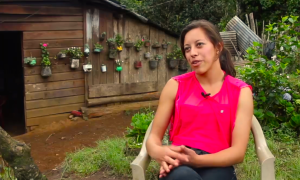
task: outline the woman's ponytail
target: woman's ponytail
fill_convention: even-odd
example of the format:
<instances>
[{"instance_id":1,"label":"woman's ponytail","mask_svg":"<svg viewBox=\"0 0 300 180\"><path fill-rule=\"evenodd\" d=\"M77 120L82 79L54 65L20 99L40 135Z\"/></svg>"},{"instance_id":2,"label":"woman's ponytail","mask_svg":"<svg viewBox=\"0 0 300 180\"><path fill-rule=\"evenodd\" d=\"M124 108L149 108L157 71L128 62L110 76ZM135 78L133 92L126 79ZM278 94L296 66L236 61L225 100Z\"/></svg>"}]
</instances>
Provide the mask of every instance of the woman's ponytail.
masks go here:
<instances>
[{"instance_id":1,"label":"woman's ponytail","mask_svg":"<svg viewBox=\"0 0 300 180\"><path fill-rule=\"evenodd\" d=\"M221 69L227 73L225 74L235 77L236 75L236 71L234 67L234 65L231 59L231 54L227 48L223 47L222 52L221 52L219 60L220 60Z\"/></svg>"}]
</instances>

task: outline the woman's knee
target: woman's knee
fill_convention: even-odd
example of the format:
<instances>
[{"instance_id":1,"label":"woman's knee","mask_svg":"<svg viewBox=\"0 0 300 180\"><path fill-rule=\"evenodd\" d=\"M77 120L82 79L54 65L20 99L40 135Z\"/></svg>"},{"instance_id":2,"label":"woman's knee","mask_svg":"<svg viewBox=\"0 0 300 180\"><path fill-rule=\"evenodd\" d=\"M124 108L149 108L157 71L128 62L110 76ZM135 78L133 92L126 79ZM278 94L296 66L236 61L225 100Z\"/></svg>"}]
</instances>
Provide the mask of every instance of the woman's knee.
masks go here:
<instances>
[{"instance_id":1,"label":"woman's knee","mask_svg":"<svg viewBox=\"0 0 300 180\"><path fill-rule=\"evenodd\" d=\"M172 170L171 171L166 177L159 179L162 180L187 180L185 179L194 180L202 180L199 174L191 168L187 166L180 166Z\"/></svg>"}]
</instances>

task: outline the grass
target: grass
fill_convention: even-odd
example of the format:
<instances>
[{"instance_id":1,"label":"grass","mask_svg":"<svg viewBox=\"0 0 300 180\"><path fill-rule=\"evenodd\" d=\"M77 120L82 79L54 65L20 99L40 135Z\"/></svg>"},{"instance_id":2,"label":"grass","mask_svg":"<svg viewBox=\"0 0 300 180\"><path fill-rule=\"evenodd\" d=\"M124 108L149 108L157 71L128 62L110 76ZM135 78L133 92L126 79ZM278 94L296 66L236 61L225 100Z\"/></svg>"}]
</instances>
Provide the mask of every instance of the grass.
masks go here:
<instances>
[{"instance_id":1,"label":"grass","mask_svg":"<svg viewBox=\"0 0 300 180\"><path fill-rule=\"evenodd\" d=\"M124 151L126 140L125 138L114 138L101 141L100 140L95 148L85 148L78 151L74 153L67 154L66 159L64 165L66 172L74 172L78 175L83 177L94 173L101 169L108 171L110 175L115 176L124 176L130 178L131 174L130 162L134 161L135 156L125 156ZM151 162L147 171L147 179L153 179L155 175L158 171L158 164L155 162Z\"/></svg>"},{"instance_id":2,"label":"grass","mask_svg":"<svg viewBox=\"0 0 300 180\"><path fill-rule=\"evenodd\" d=\"M131 178L131 174L130 163L134 160L134 156L125 157L124 152L126 138L114 138L101 141L99 141L97 147L93 148L85 148L74 153L68 154L65 163L66 171L75 173L81 176L86 176L94 173L101 169L104 169L108 171L110 175L117 176L123 176ZM299 142L287 143L279 142L269 137L268 142L269 148L276 158L275 164L276 172L276 179L279 180L300 179L300 153ZM260 180L260 166L255 151L254 141L251 137L244 162L236 166L236 171L239 179L248 180ZM158 163L151 161L150 165L147 170L147 179L155 179L158 172Z\"/></svg>"},{"instance_id":3,"label":"grass","mask_svg":"<svg viewBox=\"0 0 300 180\"><path fill-rule=\"evenodd\" d=\"M272 138L267 138L267 142L268 146L275 157L275 162L276 180L300 179L300 154L299 141L291 143L281 142L277 141ZM260 180L260 167L255 151L254 141L251 137L248 147L244 161L242 164L237 165L236 170L239 179L248 180Z\"/></svg>"}]
</instances>

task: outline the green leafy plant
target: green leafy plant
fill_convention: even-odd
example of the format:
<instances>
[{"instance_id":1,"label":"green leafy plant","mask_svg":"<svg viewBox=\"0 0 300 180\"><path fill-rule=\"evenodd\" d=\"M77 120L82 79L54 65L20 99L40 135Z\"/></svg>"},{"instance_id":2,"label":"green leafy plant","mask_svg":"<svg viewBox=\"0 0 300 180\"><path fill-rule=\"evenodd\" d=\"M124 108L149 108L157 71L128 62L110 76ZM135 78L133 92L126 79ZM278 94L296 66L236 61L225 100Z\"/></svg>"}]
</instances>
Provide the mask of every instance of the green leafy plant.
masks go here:
<instances>
[{"instance_id":1,"label":"green leafy plant","mask_svg":"<svg viewBox=\"0 0 300 180\"><path fill-rule=\"evenodd\" d=\"M168 42L164 40L163 40L162 44L165 45L170 45L171 43L172 42Z\"/></svg>"},{"instance_id":2,"label":"green leafy plant","mask_svg":"<svg viewBox=\"0 0 300 180\"><path fill-rule=\"evenodd\" d=\"M163 56L161 55L156 55L155 58L157 60L162 60Z\"/></svg>"},{"instance_id":3,"label":"green leafy plant","mask_svg":"<svg viewBox=\"0 0 300 180\"><path fill-rule=\"evenodd\" d=\"M132 121L131 126L134 128L127 128L127 132L126 137L132 137L133 139L133 141L128 145L134 146L141 147L142 143L144 139L145 134L150 124L154 118L154 112L152 111L149 112L137 113L132 117Z\"/></svg>"},{"instance_id":4,"label":"green leafy plant","mask_svg":"<svg viewBox=\"0 0 300 180\"><path fill-rule=\"evenodd\" d=\"M173 50L169 53L167 55L167 59L175 59L173 60L178 59L184 59L184 57L181 50L178 46L179 45L174 45Z\"/></svg>"},{"instance_id":5,"label":"green leafy plant","mask_svg":"<svg viewBox=\"0 0 300 180\"><path fill-rule=\"evenodd\" d=\"M117 34L115 40L116 43L118 47L121 46L123 46L124 42L124 40L120 34Z\"/></svg>"},{"instance_id":6,"label":"green leafy plant","mask_svg":"<svg viewBox=\"0 0 300 180\"><path fill-rule=\"evenodd\" d=\"M299 132L300 124L300 107L298 103L300 98L300 84L298 79L300 74L300 58L299 54L300 42L298 38L299 33L294 29L300 25L297 21L298 17L294 16L283 17L281 22L275 23L268 25L266 31L270 32L271 41L275 44L272 59L267 59L269 58L263 54L265 54L263 45L257 42L253 42L253 47L248 48L246 57L244 58L250 62L245 67L239 68L239 77L242 79L253 87L254 104L255 109L253 114L260 120L261 124L269 128L279 128L282 126L296 130Z\"/></svg>"},{"instance_id":7,"label":"green leafy plant","mask_svg":"<svg viewBox=\"0 0 300 180\"><path fill-rule=\"evenodd\" d=\"M144 44L144 40L139 40L141 39L137 40L137 42L133 45L137 48L135 49L141 49L141 48Z\"/></svg>"},{"instance_id":8,"label":"green leafy plant","mask_svg":"<svg viewBox=\"0 0 300 180\"><path fill-rule=\"evenodd\" d=\"M82 52L80 47L70 47L72 48L68 48L66 51L69 56L73 59L81 59L79 58L83 57L83 52Z\"/></svg>"},{"instance_id":9,"label":"green leafy plant","mask_svg":"<svg viewBox=\"0 0 300 180\"><path fill-rule=\"evenodd\" d=\"M40 43L40 45L42 52L42 58L41 65L44 66L51 66L51 64L49 56L49 52L47 50L48 44L46 43Z\"/></svg>"},{"instance_id":10,"label":"green leafy plant","mask_svg":"<svg viewBox=\"0 0 300 180\"><path fill-rule=\"evenodd\" d=\"M94 44L94 47L97 49L103 49L103 47L100 43L99 45L99 42L98 42Z\"/></svg>"},{"instance_id":11,"label":"green leafy plant","mask_svg":"<svg viewBox=\"0 0 300 180\"><path fill-rule=\"evenodd\" d=\"M109 38L108 40L107 38L107 43L110 44L115 44L116 43L116 39L114 38Z\"/></svg>"}]
</instances>

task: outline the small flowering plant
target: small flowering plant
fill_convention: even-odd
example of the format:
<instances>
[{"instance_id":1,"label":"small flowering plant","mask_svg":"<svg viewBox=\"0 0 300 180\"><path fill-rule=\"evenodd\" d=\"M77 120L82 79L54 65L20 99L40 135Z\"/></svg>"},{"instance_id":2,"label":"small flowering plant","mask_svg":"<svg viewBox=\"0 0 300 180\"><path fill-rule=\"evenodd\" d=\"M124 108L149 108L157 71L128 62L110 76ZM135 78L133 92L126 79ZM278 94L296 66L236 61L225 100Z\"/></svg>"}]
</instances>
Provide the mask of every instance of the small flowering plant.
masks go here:
<instances>
[{"instance_id":1,"label":"small flowering plant","mask_svg":"<svg viewBox=\"0 0 300 180\"><path fill-rule=\"evenodd\" d=\"M122 66L122 63L125 61L122 61L118 59L116 60L115 61L117 65L118 66Z\"/></svg>"},{"instance_id":2,"label":"small flowering plant","mask_svg":"<svg viewBox=\"0 0 300 180\"><path fill-rule=\"evenodd\" d=\"M135 46L138 51L140 51L142 46L144 45L144 39L140 40L141 39L137 40L137 41L134 46Z\"/></svg>"},{"instance_id":3,"label":"small flowering plant","mask_svg":"<svg viewBox=\"0 0 300 180\"><path fill-rule=\"evenodd\" d=\"M51 64L49 56L49 52L47 50L48 44L46 43L40 43L40 45L42 52L42 58L41 65L44 66L51 66Z\"/></svg>"},{"instance_id":4,"label":"small flowering plant","mask_svg":"<svg viewBox=\"0 0 300 180\"><path fill-rule=\"evenodd\" d=\"M69 47L66 51L68 55L69 53L69 56L73 59L79 59L84 56L83 55L83 54L80 47L71 47L70 49Z\"/></svg>"}]
</instances>

